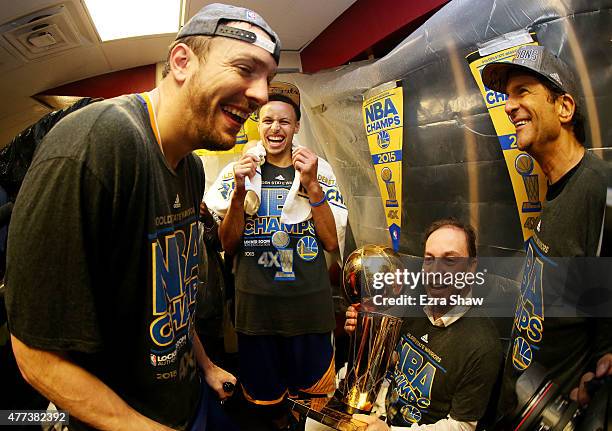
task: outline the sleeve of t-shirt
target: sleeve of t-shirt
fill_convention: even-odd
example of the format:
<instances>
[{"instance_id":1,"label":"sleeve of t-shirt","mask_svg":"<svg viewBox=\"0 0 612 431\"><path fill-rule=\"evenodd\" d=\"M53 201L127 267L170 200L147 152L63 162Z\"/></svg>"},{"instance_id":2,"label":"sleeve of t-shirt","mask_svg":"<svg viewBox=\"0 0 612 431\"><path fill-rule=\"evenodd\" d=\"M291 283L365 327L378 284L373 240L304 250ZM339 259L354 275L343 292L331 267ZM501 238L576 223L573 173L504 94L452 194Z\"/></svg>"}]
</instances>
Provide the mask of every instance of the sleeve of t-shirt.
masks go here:
<instances>
[{"instance_id":1,"label":"sleeve of t-shirt","mask_svg":"<svg viewBox=\"0 0 612 431\"><path fill-rule=\"evenodd\" d=\"M59 126L42 145L50 145L34 161L23 183L15 205L9 230L6 284L6 301L10 332L27 345L44 350L94 352L102 349L102 338L99 324L102 308L100 299L107 291L98 287L102 279L109 276L106 262L112 238L110 227L113 201L107 186L103 184L101 174L116 163L111 146L124 144L102 137L91 145L77 146L73 144L80 139L90 139L91 133L78 134L78 128ZM83 156L80 150L93 153L92 157ZM91 166L96 166L96 172L92 171ZM108 154L102 158L96 154Z\"/></svg>"},{"instance_id":2,"label":"sleeve of t-shirt","mask_svg":"<svg viewBox=\"0 0 612 431\"><path fill-rule=\"evenodd\" d=\"M501 350L497 340L491 340L492 342L480 348L474 355L474 358L470 360L457 387L458 388L452 398L449 416L458 421L468 422L480 420L486 411L492 388L498 376L499 370L501 363Z\"/></svg>"}]
</instances>

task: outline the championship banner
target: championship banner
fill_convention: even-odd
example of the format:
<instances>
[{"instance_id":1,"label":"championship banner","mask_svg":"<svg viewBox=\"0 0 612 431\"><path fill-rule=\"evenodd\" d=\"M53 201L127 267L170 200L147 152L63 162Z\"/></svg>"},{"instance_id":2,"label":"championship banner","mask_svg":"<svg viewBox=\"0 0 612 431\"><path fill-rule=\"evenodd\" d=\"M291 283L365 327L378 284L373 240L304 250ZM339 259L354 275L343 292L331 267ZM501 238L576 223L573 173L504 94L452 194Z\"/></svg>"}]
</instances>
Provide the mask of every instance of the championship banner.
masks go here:
<instances>
[{"instance_id":1,"label":"championship banner","mask_svg":"<svg viewBox=\"0 0 612 431\"><path fill-rule=\"evenodd\" d=\"M384 84L370 90L364 95L363 110L364 125L383 204L387 224L391 237L393 249L399 251L401 224L402 192L403 100L403 89L399 81Z\"/></svg>"},{"instance_id":2,"label":"championship banner","mask_svg":"<svg viewBox=\"0 0 612 431\"><path fill-rule=\"evenodd\" d=\"M243 152L244 146L248 141L255 140L255 141L259 140L258 123L258 111L254 111L245 122L236 136L236 144L232 149L225 151L196 150L193 152L198 156L208 156L210 155L215 156L228 154L241 156Z\"/></svg>"},{"instance_id":3,"label":"championship banner","mask_svg":"<svg viewBox=\"0 0 612 431\"><path fill-rule=\"evenodd\" d=\"M482 94L499 140L510 177L513 189L522 228L523 238L525 242L531 237L542 208L541 201L545 197L547 186L546 179L539 165L530 155L518 149L515 127L510 121L504 109L507 96L484 87L481 76L482 69L489 63L495 61L511 61L517 51L521 46L538 44L534 35L526 32L516 32L502 37L487 43L485 47L470 54L466 57L473 75Z\"/></svg>"}]
</instances>

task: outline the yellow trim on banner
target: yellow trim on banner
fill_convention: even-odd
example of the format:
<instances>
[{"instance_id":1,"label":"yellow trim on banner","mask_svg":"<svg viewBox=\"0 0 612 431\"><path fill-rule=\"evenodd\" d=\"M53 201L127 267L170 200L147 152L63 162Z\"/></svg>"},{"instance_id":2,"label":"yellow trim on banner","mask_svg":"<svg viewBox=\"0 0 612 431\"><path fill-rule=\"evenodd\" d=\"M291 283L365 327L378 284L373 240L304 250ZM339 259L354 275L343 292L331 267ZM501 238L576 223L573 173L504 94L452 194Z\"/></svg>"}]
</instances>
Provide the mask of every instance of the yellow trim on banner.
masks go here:
<instances>
[{"instance_id":1,"label":"yellow trim on banner","mask_svg":"<svg viewBox=\"0 0 612 431\"><path fill-rule=\"evenodd\" d=\"M500 143L513 188L517 208L521 224L524 242L531 237L541 210L541 203L546 194L547 186L546 179L540 167L532 157L517 148L515 128L504 111L504 107L507 96L484 87L481 76L481 72L485 65L494 61L511 61L515 53L521 46L530 45L537 45L537 42L519 45L470 61L474 54L468 55L468 60L472 74L482 94Z\"/></svg>"},{"instance_id":2,"label":"yellow trim on banner","mask_svg":"<svg viewBox=\"0 0 612 431\"><path fill-rule=\"evenodd\" d=\"M369 147L380 191L387 224L391 236L393 247L397 252L399 245L402 211L402 159L403 137L403 88L398 80L395 88L387 89L364 100L362 112Z\"/></svg>"}]
</instances>

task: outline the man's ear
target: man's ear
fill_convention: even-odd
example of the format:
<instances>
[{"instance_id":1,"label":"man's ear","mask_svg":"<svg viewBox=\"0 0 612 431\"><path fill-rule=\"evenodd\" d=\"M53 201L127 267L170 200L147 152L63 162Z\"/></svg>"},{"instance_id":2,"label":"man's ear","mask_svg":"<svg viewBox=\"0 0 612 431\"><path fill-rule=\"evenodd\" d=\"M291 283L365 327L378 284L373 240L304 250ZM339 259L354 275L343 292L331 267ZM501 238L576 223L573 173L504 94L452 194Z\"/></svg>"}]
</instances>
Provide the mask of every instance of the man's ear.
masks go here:
<instances>
[{"instance_id":1,"label":"man's ear","mask_svg":"<svg viewBox=\"0 0 612 431\"><path fill-rule=\"evenodd\" d=\"M478 266L478 258L476 257L472 257L468 258L468 272L476 273L476 270Z\"/></svg>"},{"instance_id":2,"label":"man's ear","mask_svg":"<svg viewBox=\"0 0 612 431\"><path fill-rule=\"evenodd\" d=\"M561 124L569 124L571 121L575 112L576 106L575 100L571 95L566 93L558 97L557 101L558 107L558 113Z\"/></svg>"},{"instance_id":3,"label":"man's ear","mask_svg":"<svg viewBox=\"0 0 612 431\"><path fill-rule=\"evenodd\" d=\"M293 133L298 133L300 128L300 121L297 121L296 123L295 132Z\"/></svg>"},{"instance_id":4,"label":"man's ear","mask_svg":"<svg viewBox=\"0 0 612 431\"><path fill-rule=\"evenodd\" d=\"M177 81L182 83L187 79L190 62L194 61L195 56L189 47L183 43L176 44L171 51L169 57L170 72Z\"/></svg>"}]
</instances>

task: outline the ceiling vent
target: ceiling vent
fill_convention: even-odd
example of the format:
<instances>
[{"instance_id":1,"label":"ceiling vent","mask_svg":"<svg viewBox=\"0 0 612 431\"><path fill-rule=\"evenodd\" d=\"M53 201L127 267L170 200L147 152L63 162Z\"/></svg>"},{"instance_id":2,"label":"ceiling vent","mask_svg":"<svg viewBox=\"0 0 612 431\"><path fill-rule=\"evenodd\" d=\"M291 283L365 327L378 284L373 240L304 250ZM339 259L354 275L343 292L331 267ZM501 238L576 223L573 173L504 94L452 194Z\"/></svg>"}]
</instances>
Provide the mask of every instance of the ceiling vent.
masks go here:
<instances>
[{"instance_id":1,"label":"ceiling vent","mask_svg":"<svg viewBox=\"0 0 612 431\"><path fill-rule=\"evenodd\" d=\"M7 42L28 60L33 60L72 48L81 45L81 37L67 8L63 5L53 7L39 11L0 26L0 34Z\"/></svg>"}]
</instances>

